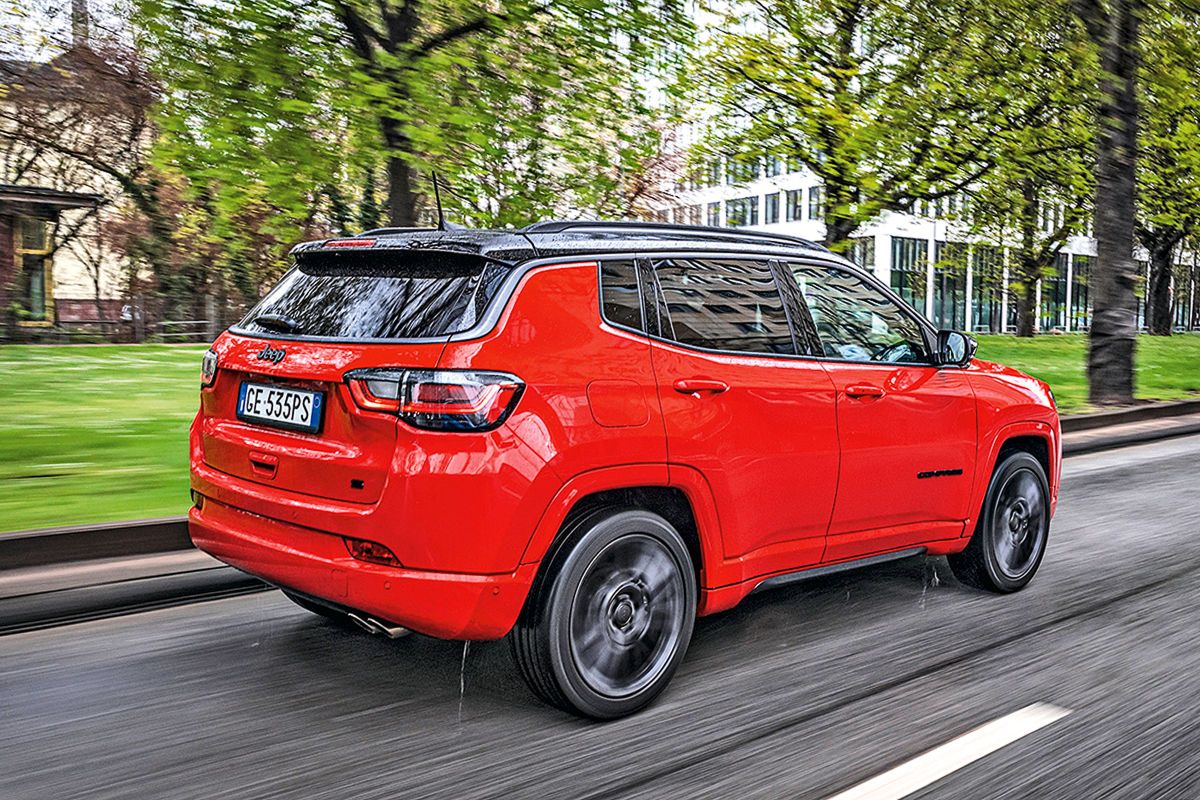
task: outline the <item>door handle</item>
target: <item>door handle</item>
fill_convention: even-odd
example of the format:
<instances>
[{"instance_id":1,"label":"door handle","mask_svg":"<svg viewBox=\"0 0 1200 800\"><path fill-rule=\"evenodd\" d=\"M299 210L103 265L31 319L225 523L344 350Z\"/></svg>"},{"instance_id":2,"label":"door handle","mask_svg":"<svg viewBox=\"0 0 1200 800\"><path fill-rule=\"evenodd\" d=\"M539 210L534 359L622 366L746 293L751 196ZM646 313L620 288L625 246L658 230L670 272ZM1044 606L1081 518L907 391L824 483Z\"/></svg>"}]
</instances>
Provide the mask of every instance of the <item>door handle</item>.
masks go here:
<instances>
[{"instance_id":1,"label":"door handle","mask_svg":"<svg viewBox=\"0 0 1200 800\"><path fill-rule=\"evenodd\" d=\"M846 387L845 391L846 397L857 398L862 398L867 397L878 398L884 396L885 392L882 388L871 384L855 384Z\"/></svg>"},{"instance_id":2,"label":"door handle","mask_svg":"<svg viewBox=\"0 0 1200 800\"><path fill-rule=\"evenodd\" d=\"M674 382L673 386L676 391L681 393L697 395L704 393L718 394L726 391L731 387L721 380L698 379L681 379Z\"/></svg>"}]
</instances>

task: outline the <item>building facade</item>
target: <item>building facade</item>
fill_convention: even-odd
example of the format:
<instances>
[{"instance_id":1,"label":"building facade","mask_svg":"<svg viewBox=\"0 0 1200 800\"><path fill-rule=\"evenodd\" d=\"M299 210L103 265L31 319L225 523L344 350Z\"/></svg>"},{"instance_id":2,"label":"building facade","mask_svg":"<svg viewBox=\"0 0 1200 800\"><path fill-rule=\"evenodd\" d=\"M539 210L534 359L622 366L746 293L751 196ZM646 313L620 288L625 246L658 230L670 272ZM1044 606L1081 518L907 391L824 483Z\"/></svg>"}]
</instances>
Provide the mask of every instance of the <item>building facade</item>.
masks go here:
<instances>
[{"instance_id":1,"label":"building facade","mask_svg":"<svg viewBox=\"0 0 1200 800\"><path fill-rule=\"evenodd\" d=\"M1002 242L989 242L972 233L960 218L962 199L953 195L935 203L920 203L905 212L887 211L858 230L848 256L875 275L939 327L982 333L1003 333L1016 331L1016 307L1009 278L1010 248ZM824 188L814 175L777 157L750 164L714 161L701 177L676 184L670 200L655 209L650 216L658 221L698 225L743 227L792 235L816 241L824 240ZM1089 278L1096 254L1095 242L1087 230L1069 238L1057 258L1054 272L1038 281L1035 326L1039 332L1087 331L1092 318ZM1196 253L1179 255L1190 277L1175 286L1175 321L1177 329L1196 329ZM1062 210L1047 206L1039 222L1047 232L1061 226ZM1144 305L1139 287L1139 325L1144 325ZM1144 253L1139 258L1144 283L1147 267Z\"/></svg>"}]
</instances>

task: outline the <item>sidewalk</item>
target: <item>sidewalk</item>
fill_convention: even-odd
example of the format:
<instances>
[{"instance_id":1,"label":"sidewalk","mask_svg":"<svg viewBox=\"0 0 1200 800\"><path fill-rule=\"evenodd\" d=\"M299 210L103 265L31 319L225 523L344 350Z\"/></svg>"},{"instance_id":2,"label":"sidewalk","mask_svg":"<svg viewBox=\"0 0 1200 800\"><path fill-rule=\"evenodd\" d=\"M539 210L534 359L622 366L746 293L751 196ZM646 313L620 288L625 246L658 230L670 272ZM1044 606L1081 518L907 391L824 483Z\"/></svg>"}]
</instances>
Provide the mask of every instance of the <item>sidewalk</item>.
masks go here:
<instances>
[{"instance_id":1,"label":"sidewalk","mask_svg":"<svg viewBox=\"0 0 1200 800\"><path fill-rule=\"evenodd\" d=\"M1076 455L1154 441L1166 438L1200 433L1200 412L1189 415L1133 422L1105 427L1064 433L1063 440L1064 456Z\"/></svg>"}]
</instances>

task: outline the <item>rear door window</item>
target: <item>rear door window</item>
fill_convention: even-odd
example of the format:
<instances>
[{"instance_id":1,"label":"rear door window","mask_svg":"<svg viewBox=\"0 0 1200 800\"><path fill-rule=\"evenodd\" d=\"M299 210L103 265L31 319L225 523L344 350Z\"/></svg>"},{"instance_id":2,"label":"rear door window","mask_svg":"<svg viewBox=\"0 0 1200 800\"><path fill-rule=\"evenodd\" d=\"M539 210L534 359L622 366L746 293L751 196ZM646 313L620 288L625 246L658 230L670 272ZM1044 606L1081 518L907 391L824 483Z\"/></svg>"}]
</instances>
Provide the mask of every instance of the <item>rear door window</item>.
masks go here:
<instances>
[{"instance_id":1,"label":"rear door window","mask_svg":"<svg viewBox=\"0 0 1200 800\"><path fill-rule=\"evenodd\" d=\"M784 305L768 261L744 259L698 259L678 258L653 261L662 336L685 345L714 350L777 354L795 354L795 348Z\"/></svg>"},{"instance_id":2,"label":"rear door window","mask_svg":"<svg viewBox=\"0 0 1200 800\"><path fill-rule=\"evenodd\" d=\"M476 255L444 252L380 252L299 253L296 264L236 328L246 333L355 340L420 339L441 337L468 330L481 320L511 267Z\"/></svg>"}]
</instances>

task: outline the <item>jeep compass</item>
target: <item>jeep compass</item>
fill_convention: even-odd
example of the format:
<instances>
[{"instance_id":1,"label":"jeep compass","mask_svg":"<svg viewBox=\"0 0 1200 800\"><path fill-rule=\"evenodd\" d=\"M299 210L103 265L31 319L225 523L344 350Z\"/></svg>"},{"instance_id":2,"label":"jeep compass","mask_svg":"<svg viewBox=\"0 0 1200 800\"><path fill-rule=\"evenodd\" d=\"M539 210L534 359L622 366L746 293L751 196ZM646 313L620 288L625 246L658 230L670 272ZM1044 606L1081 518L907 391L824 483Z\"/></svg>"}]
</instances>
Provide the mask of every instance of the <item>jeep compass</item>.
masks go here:
<instances>
[{"instance_id":1,"label":"jeep compass","mask_svg":"<svg viewBox=\"0 0 1200 800\"><path fill-rule=\"evenodd\" d=\"M663 691L686 653L696 617L729 609L757 587L891 558L944 554L961 582L1001 593L1024 588L1042 561L1060 481L1060 427L1051 391L1040 380L974 357L974 340L960 332L936 330L868 272L812 242L766 233L643 223L543 222L515 231L388 229L297 246L290 270L244 319L219 337L203 360L200 410L191 429L191 536L199 548L278 587L306 610L393 637L407 630L460 641L509 638L518 667L535 695L556 706L594 718L616 718L645 706Z\"/></svg>"}]
</instances>

